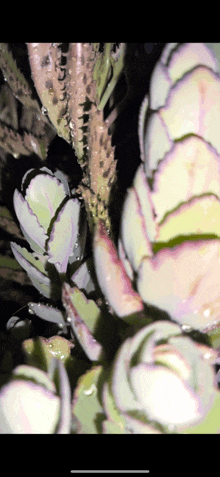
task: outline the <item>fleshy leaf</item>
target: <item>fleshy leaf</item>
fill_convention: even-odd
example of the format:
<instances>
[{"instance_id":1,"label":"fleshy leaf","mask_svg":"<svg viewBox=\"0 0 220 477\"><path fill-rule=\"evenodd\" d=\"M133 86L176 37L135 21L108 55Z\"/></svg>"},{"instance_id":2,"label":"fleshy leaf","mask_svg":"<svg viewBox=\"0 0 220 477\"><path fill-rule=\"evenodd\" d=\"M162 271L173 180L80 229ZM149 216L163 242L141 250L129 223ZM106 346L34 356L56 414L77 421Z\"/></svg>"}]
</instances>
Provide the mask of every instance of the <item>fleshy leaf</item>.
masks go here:
<instances>
[{"instance_id":1,"label":"fleshy leaf","mask_svg":"<svg viewBox=\"0 0 220 477\"><path fill-rule=\"evenodd\" d=\"M175 143L170 151L160 163L158 169L155 174L154 178L152 195L151 195L157 217L157 222L161 222L166 213L173 210L183 202L187 202L195 196L199 196L207 193L214 194L220 199L220 157L216 150L200 138L195 136L190 136L179 142ZM167 192L169 189L169 195Z\"/></svg>"},{"instance_id":2,"label":"fleshy leaf","mask_svg":"<svg viewBox=\"0 0 220 477\"><path fill-rule=\"evenodd\" d=\"M202 137L209 143L220 153L220 141L218 131L218 125L220 117L219 107L220 97L220 79L215 73L201 66L196 68L191 72L186 75L171 89L168 101L166 105L160 111L161 116L168 129L169 136L174 140L182 137L188 134L195 134Z\"/></svg>"},{"instance_id":3,"label":"fleshy leaf","mask_svg":"<svg viewBox=\"0 0 220 477\"><path fill-rule=\"evenodd\" d=\"M71 288L67 283L64 283L62 296L62 300L68 316L67 321L69 321L73 329L73 331L81 345L84 351L90 360L95 361L100 360L103 356L103 349L100 343L94 338L93 333L100 317L100 311L99 309L93 300L87 300L84 294L76 287Z\"/></svg>"},{"instance_id":4,"label":"fleshy leaf","mask_svg":"<svg viewBox=\"0 0 220 477\"><path fill-rule=\"evenodd\" d=\"M47 247L48 256L49 256L48 262L54 263L59 273L65 273L66 271L69 257L74 254L74 247L77 241L80 209L80 202L76 199L69 199L59 213L56 220L53 225Z\"/></svg>"},{"instance_id":5,"label":"fleshy leaf","mask_svg":"<svg viewBox=\"0 0 220 477\"><path fill-rule=\"evenodd\" d=\"M26 364L25 364L17 366L13 371L13 375L12 376L17 378L24 379L28 379L37 383L43 386L48 390L54 392L55 390L55 385L44 371L33 366L28 365Z\"/></svg>"},{"instance_id":6,"label":"fleshy leaf","mask_svg":"<svg viewBox=\"0 0 220 477\"><path fill-rule=\"evenodd\" d=\"M104 379L103 366L97 366L91 369L79 379L77 386L74 393L72 410L73 414L78 420L78 434L102 434L102 423L106 418L101 404L99 398L100 392Z\"/></svg>"},{"instance_id":7,"label":"fleshy leaf","mask_svg":"<svg viewBox=\"0 0 220 477\"><path fill-rule=\"evenodd\" d=\"M160 308L170 314L171 318L181 324L187 324L196 329L202 330L209 326L218 324L220 313L219 291L220 255L220 241L214 239L194 242L188 241L171 249L166 248L158 252L153 259L144 259L140 268L138 279L138 290L144 302Z\"/></svg>"},{"instance_id":8,"label":"fleshy leaf","mask_svg":"<svg viewBox=\"0 0 220 477\"><path fill-rule=\"evenodd\" d=\"M61 360L65 365L71 359L70 352L71 354L71 349L74 345L63 337L57 336L53 336L48 339L41 337L36 338L38 339L27 339L22 343L22 347L25 354L27 364L31 366L36 366L48 372L52 359L55 358Z\"/></svg>"},{"instance_id":9,"label":"fleshy leaf","mask_svg":"<svg viewBox=\"0 0 220 477\"><path fill-rule=\"evenodd\" d=\"M131 339L127 339L119 349L115 357L114 372L112 376L110 391L114 396L116 406L122 413L132 411L133 409L142 410L141 406L136 399L129 384L127 377L127 361L129 364L129 359Z\"/></svg>"},{"instance_id":10,"label":"fleshy leaf","mask_svg":"<svg viewBox=\"0 0 220 477\"><path fill-rule=\"evenodd\" d=\"M29 304L28 302L29 312L32 312L39 317L45 320L50 322L55 323L61 328L65 328L66 326L66 322L63 316L63 313L59 310L50 306L42 304L43 303L36 303L30 302Z\"/></svg>"},{"instance_id":11,"label":"fleshy leaf","mask_svg":"<svg viewBox=\"0 0 220 477\"><path fill-rule=\"evenodd\" d=\"M66 196L64 186L56 177L48 175L42 174L37 174L31 181L26 191L25 199L29 205L32 211L38 219L40 224L47 233L47 231L49 226L52 218L53 218L57 209Z\"/></svg>"},{"instance_id":12,"label":"fleshy leaf","mask_svg":"<svg viewBox=\"0 0 220 477\"><path fill-rule=\"evenodd\" d=\"M143 214L138 197L135 189L131 188L128 192L123 206L123 213L121 227L121 234L123 246L125 251L134 270L137 270L141 262L143 256L152 256L152 250L150 240L147 233L144 214ZM150 230L152 235L153 230ZM152 227L155 229L155 226Z\"/></svg>"},{"instance_id":13,"label":"fleshy leaf","mask_svg":"<svg viewBox=\"0 0 220 477\"><path fill-rule=\"evenodd\" d=\"M148 95L146 95L141 105L138 121L138 134L139 138L140 156L142 161L145 162L144 140L145 135L146 123L146 116L149 102L148 97Z\"/></svg>"},{"instance_id":14,"label":"fleshy leaf","mask_svg":"<svg viewBox=\"0 0 220 477\"><path fill-rule=\"evenodd\" d=\"M40 224L37 218L33 213L31 209L26 201L17 189L15 189L14 196L14 205L15 211L19 221L22 228L31 239L32 241L31 246L36 242L37 249L32 247L34 251L43 253L44 251L45 242L47 238L47 236L43 228Z\"/></svg>"},{"instance_id":15,"label":"fleshy leaf","mask_svg":"<svg viewBox=\"0 0 220 477\"><path fill-rule=\"evenodd\" d=\"M32 254L23 247L21 247L15 243L11 241L11 247L15 257L18 262L21 266L27 272L29 277L33 284L38 290L41 294L42 293L45 297L50 298L51 294L51 284L50 280L46 274L45 270L41 261L34 258Z\"/></svg>"},{"instance_id":16,"label":"fleshy leaf","mask_svg":"<svg viewBox=\"0 0 220 477\"><path fill-rule=\"evenodd\" d=\"M219 418L220 400L220 395L219 391L215 391L214 401L209 411L203 419L201 419L201 422L181 430L182 435L183 434L219 434L220 430Z\"/></svg>"},{"instance_id":17,"label":"fleshy leaf","mask_svg":"<svg viewBox=\"0 0 220 477\"><path fill-rule=\"evenodd\" d=\"M61 401L60 409L60 413L58 427L56 431L57 434L69 434L71 427L71 392L70 385L67 373L62 361L56 360L57 365L59 384L58 383L59 389L59 394Z\"/></svg>"},{"instance_id":18,"label":"fleshy leaf","mask_svg":"<svg viewBox=\"0 0 220 477\"><path fill-rule=\"evenodd\" d=\"M147 122L147 126L145 135L144 140L145 164L145 168L147 176L151 178L153 171L157 169L159 163L171 149L173 144L170 137L165 124L164 123L158 112L154 112L149 118Z\"/></svg>"},{"instance_id":19,"label":"fleshy leaf","mask_svg":"<svg viewBox=\"0 0 220 477\"><path fill-rule=\"evenodd\" d=\"M102 398L104 405L105 412L108 418L108 420L103 422L103 429L104 433L109 433L123 434L127 434L126 427L126 421L123 415L121 415L119 411L115 405L114 399L110 391L109 387L109 383L106 382L103 387Z\"/></svg>"},{"instance_id":20,"label":"fleshy leaf","mask_svg":"<svg viewBox=\"0 0 220 477\"><path fill-rule=\"evenodd\" d=\"M1 388L0 396L1 408L0 410L1 434L48 434L54 433L57 422L59 418L60 404L60 399L53 393L43 387L28 380L16 379L17 380L11 381Z\"/></svg>"},{"instance_id":21,"label":"fleshy leaf","mask_svg":"<svg viewBox=\"0 0 220 477\"><path fill-rule=\"evenodd\" d=\"M84 290L88 293L95 290L95 284L92 278L91 271L91 269L93 266L91 259L88 259L75 271L71 277L71 279L80 290Z\"/></svg>"},{"instance_id":22,"label":"fleshy leaf","mask_svg":"<svg viewBox=\"0 0 220 477\"><path fill-rule=\"evenodd\" d=\"M201 418L202 414L201 400L192 389L191 389L172 371L166 367L157 365L157 366L142 364L131 368L130 374L131 382L135 395L145 411L150 420L154 420L161 423L163 425L169 425L170 422L175 425L182 424L186 425ZM163 397L159 405L157 400L154 396L160 395L161 389L163 389Z\"/></svg>"},{"instance_id":23,"label":"fleshy leaf","mask_svg":"<svg viewBox=\"0 0 220 477\"><path fill-rule=\"evenodd\" d=\"M94 239L94 257L97 277L98 277L100 287L113 309L117 314L121 317L143 310L143 305L139 295L135 291L132 287L131 281L126 272L123 263L119 260L116 248L114 244L108 235L102 222L100 221L97 227Z\"/></svg>"},{"instance_id":24,"label":"fleshy leaf","mask_svg":"<svg viewBox=\"0 0 220 477\"><path fill-rule=\"evenodd\" d=\"M168 73L173 83L183 76L186 72L191 70L198 66L198 64L205 66L212 70L216 72L218 71L218 62L216 57L209 48L207 50L206 44L200 43L187 43L178 45L178 49L174 48L170 57L168 61Z\"/></svg>"},{"instance_id":25,"label":"fleshy leaf","mask_svg":"<svg viewBox=\"0 0 220 477\"><path fill-rule=\"evenodd\" d=\"M42 279L44 278L42 275L46 276L47 274L44 267L43 263L39 259L35 258L33 254L31 253L24 247L19 246L16 242L11 242L11 247L14 254L20 265L28 272L30 271L30 273L34 274L34 272L33 268L36 268L37 271L39 271L40 275L38 274L37 273L36 278ZM24 261L20 263L23 257ZM30 269L29 267L30 264Z\"/></svg>"},{"instance_id":26,"label":"fleshy leaf","mask_svg":"<svg viewBox=\"0 0 220 477\"><path fill-rule=\"evenodd\" d=\"M101 220L97 227L94 239L94 256L96 271L100 287L105 296L115 312L121 317L143 310L143 304L139 296L132 287L132 283L125 270L123 263L119 260L116 248L115 248L114 244L108 235Z\"/></svg>"},{"instance_id":27,"label":"fleshy leaf","mask_svg":"<svg viewBox=\"0 0 220 477\"><path fill-rule=\"evenodd\" d=\"M205 196L196 197L188 202L183 204L174 211L170 213L160 225L157 237L157 242L167 242L172 239L179 236L204 235L216 236L216 238L220 238L220 200L213 195L203 195Z\"/></svg>"}]
</instances>

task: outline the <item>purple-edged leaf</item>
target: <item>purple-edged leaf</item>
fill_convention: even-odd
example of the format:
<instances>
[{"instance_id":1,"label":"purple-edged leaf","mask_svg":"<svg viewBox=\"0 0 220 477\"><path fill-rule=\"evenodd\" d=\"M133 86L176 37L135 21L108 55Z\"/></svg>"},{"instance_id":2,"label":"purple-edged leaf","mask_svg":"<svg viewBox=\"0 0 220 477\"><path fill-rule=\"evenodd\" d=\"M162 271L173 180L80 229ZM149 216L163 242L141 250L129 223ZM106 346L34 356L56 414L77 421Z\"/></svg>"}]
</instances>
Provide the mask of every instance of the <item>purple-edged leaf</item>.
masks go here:
<instances>
[{"instance_id":1,"label":"purple-edged leaf","mask_svg":"<svg viewBox=\"0 0 220 477\"><path fill-rule=\"evenodd\" d=\"M145 159L145 151L144 140L146 124L146 115L148 107L149 102L148 95L146 95L142 103L139 114L138 125L138 130L139 142L141 159L144 163Z\"/></svg>"},{"instance_id":2,"label":"purple-edged leaf","mask_svg":"<svg viewBox=\"0 0 220 477\"><path fill-rule=\"evenodd\" d=\"M57 219L54 223L50 236L47 249L48 254L49 258L47 262L54 263L59 273L65 273L66 271L69 258L74 252L74 247L77 240L79 219L80 209L80 202L76 199L69 199L59 213Z\"/></svg>"},{"instance_id":3,"label":"purple-edged leaf","mask_svg":"<svg viewBox=\"0 0 220 477\"><path fill-rule=\"evenodd\" d=\"M220 319L220 283L219 279L220 273L220 240L203 240L195 242L188 241L171 249L165 248L158 252L154 258L150 259L144 259L140 268L138 279L138 290L144 302L157 307L169 313L172 319L182 325L186 324L196 329L203 330L208 327L217 324Z\"/></svg>"},{"instance_id":4,"label":"purple-edged leaf","mask_svg":"<svg viewBox=\"0 0 220 477\"><path fill-rule=\"evenodd\" d=\"M45 242L47 238L47 236L43 228L38 221L37 217L33 213L31 209L28 204L16 188L14 195L14 208L22 229L25 233L26 238L30 237L32 241L31 245L34 251L43 253L44 251ZM35 249L32 245L36 244Z\"/></svg>"},{"instance_id":5,"label":"purple-edged leaf","mask_svg":"<svg viewBox=\"0 0 220 477\"><path fill-rule=\"evenodd\" d=\"M43 319L49 322L55 323L58 325L62 325L62 327L66 327L66 322L63 316L63 313L59 310L50 306L45 305L41 303L37 303L31 302L28 305L29 311L34 312L34 314Z\"/></svg>"},{"instance_id":6,"label":"purple-edged leaf","mask_svg":"<svg viewBox=\"0 0 220 477\"><path fill-rule=\"evenodd\" d=\"M122 241L126 255L127 255L134 270L137 271L141 262L143 256L152 256L152 250L149 236L147 234L145 218L141 208L137 193L135 188L130 188L128 192L123 206L123 213L121 225L121 235ZM146 202L147 205L147 199Z\"/></svg>"},{"instance_id":7,"label":"purple-edged leaf","mask_svg":"<svg viewBox=\"0 0 220 477\"><path fill-rule=\"evenodd\" d=\"M216 72L218 71L218 62L212 51L203 43L186 43L184 44L180 44L176 50L176 47L170 56L168 63L168 72L170 79L171 77L172 82L176 81L184 75L188 71L193 69L199 65L203 65Z\"/></svg>"},{"instance_id":8,"label":"purple-edged leaf","mask_svg":"<svg viewBox=\"0 0 220 477\"><path fill-rule=\"evenodd\" d=\"M158 164L172 148L173 144L166 127L159 113L160 112L154 112L150 117L148 121L144 140L145 166L146 173L148 177L152 176L154 170L157 170Z\"/></svg>"},{"instance_id":9,"label":"purple-edged leaf","mask_svg":"<svg viewBox=\"0 0 220 477\"><path fill-rule=\"evenodd\" d=\"M60 170L56 170L54 173L54 175L63 185L66 195L70 195L70 191L68 183L66 178L64 174ZM40 169L43 170L43 168ZM72 192L73 194L73 191Z\"/></svg>"},{"instance_id":10,"label":"purple-edged leaf","mask_svg":"<svg viewBox=\"0 0 220 477\"><path fill-rule=\"evenodd\" d=\"M75 262L79 260L82 261L85 249L87 236L87 227L88 229L87 219L85 213L85 211L81 208L79 216L78 231L77 241L76 242L74 248L73 255L69 257L69 263L70 265L75 263ZM73 189L72 194L74 194L74 190ZM71 269L70 272L71 274Z\"/></svg>"},{"instance_id":11,"label":"purple-edged leaf","mask_svg":"<svg viewBox=\"0 0 220 477\"><path fill-rule=\"evenodd\" d=\"M121 239L119 237L118 244L118 252L119 258L122 262L126 271L127 274L131 280L132 281L133 281L134 275L133 270L129 261L126 255L123 244Z\"/></svg>"},{"instance_id":12,"label":"purple-edged leaf","mask_svg":"<svg viewBox=\"0 0 220 477\"><path fill-rule=\"evenodd\" d=\"M165 220L160 224L156 242L167 242L172 239L179 236L201 235L202 234L211 235L220 238L220 201L214 194L209 194L198 197L195 197L182 205L166 216Z\"/></svg>"},{"instance_id":13,"label":"purple-edged leaf","mask_svg":"<svg viewBox=\"0 0 220 477\"><path fill-rule=\"evenodd\" d=\"M179 376L169 369L163 366L147 365L143 363L131 368L130 375L131 385L138 401L142 406L146 414L151 421L155 420L163 425L169 425L169 423L176 425L180 424L185 425L193 423L202 418L202 411L201 400L194 390L187 385ZM153 396L157 396L156 400ZM162 388L163 393L160 392Z\"/></svg>"},{"instance_id":14,"label":"purple-edged leaf","mask_svg":"<svg viewBox=\"0 0 220 477\"><path fill-rule=\"evenodd\" d=\"M46 272L41 261L34 258L32 254L25 249L13 242L11 242L11 247L15 257L18 262L22 267L27 272L29 277L33 284L38 290L41 293L46 297L49 298L51 294L51 283L49 279L46 275Z\"/></svg>"},{"instance_id":15,"label":"purple-edged leaf","mask_svg":"<svg viewBox=\"0 0 220 477\"><path fill-rule=\"evenodd\" d=\"M97 226L94 238L94 256L96 272L100 287L103 293L116 314L121 317L143 310L143 304L140 296L136 293L132 287L131 281L127 274L123 264L119 258L114 244L108 235L101 220Z\"/></svg>"},{"instance_id":16,"label":"purple-edged leaf","mask_svg":"<svg viewBox=\"0 0 220 477\"><path fill-rule=\"evenodd\" d=\"M64 283L62 294L62 300L69 319L71 319L70 323L76 336L88 358L92 361L97 361L101 358L103 358L103 349L100 343L92 335L101 312L93 300L87 300L84 294L76 287L71 288L67 283Z\"/></svg>"},{"instance_id":17,"label":"purple-edged leaf","mask_svg":"<svg viewBox=\"0 0 220 477\"><path fill-rule=\"evenodd\" d=\"M160 164L154 178L154 184L151 197L153 201L157 218L157 222L161 221L166 213L172 210L183 202L187 202L192 197L207 193L211 193L220 198L220 156L214 148L208 144L201 138L193 136L185 138L183 141L175 143L171 150Z\"/></svg>"},{"instance_id":18,"label":"purple-edged leaf","mask_svg":"<svg viewBox=\"0 0 220 477\"><path fill-rule=\"evenodd\" d=\"M25 199L28 203L32 211L36 216L40 224L47 233L47 231L49 226L52 218L53 218L58 208L66 196L64 185L55 177L50 175L38 174L31 181L26 191Z\"/></svg>"},{"instance_id":19,"label":"purple-edged leaf","mask_svg":"<svg viewBox=\"0 0 220 477\"><path fill-rule=\"evenodd\" d=\"M220 78L213 71L201 66L186 75L172 88L166 105L160 110L160 114L168 130L168 134L173 141L188 134L195 134L202 137L220 152L220 141L218 125L220 118Z\"/></svg>"},{"instance_id":20,"label":"purple-edged leaf","mask_svg":"<svg viewBox=\"0 0 220 477\"><path fill-rule=\"evenodd\" d=\"M67 372L64 365L60 359L57 359L56 361L58 373L59 385L59 394L61 402L60 405L60 414L59 419L58 428L56 432L58 434L69 434L71 426L71 392L70 385L68 377Z\"/></svg>"},{"instance_id":21,"label":"purple-edged leaf","mask_svg":"<svg viewBox=\"0 0 220 477\"><path fill-rule=\"evenodd\" d=\"M80 290L86 290L87 293L91 293L90 292L95 290L95 285L92 279L90 269L90 263L88 259L87 261L82 264L72 276L71 279L76 285Z\"/></svg>"},{"instance_id":22,"label":"purple-edged leaf","mask_svg":"<svg viewBox=\"0 0 220 477\"><path fill-rule=\"evenodd\" d=\"M23 379L18 376L18 378L10 381L1 388L0 397L0 405L1 409L0 420L0 432L3 434L50 434L54 432L59 417L60 405L60 400L55 394L33 380Z\"/></svg>"}]
</instances>

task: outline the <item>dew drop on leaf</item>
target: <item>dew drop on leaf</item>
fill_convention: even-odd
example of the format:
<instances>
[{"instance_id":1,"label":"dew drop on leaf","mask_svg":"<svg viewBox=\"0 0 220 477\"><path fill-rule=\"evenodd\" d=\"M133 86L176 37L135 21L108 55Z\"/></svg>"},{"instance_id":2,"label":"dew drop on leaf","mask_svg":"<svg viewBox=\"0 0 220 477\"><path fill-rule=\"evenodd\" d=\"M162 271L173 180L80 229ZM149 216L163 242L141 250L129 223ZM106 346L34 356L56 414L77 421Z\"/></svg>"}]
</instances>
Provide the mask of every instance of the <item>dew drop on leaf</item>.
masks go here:
<instances>
[{"instance_id":1,"label":"dew drop on leaf","mask_svg":"<svg viewBox=\"0 0 220 477\"><path fill-rule=\"evenodd\" d=\"M191 325L185 324L184 323L181 327L183 332L188 332L192 331L193 327L192 329Z\"/></svg>"},{"instance_id":2,"label":"dew drop on leaf","mask_svg":"<svg viewBox=\"0 0 220 477\"><path fill-rule=\"evenodd\" d=\"M42 106L41 110L43 115L46 115L47 113L48 112L46 107Z\"/></svg>"},{"instance_id":3,"label":"dew drop on leaf","mask_svg":"<svg viewBox=\"0 0 220 477\"><path fill-rule=\"evenodd\" d=\"M28 310L29 314L35 314L32 308L32 304L30 302L28 305Z\"/></svg>"},{"instance_id":4,"label":"dew drop on leaf","mask_svg":"<svg viewBox=\"0 0 220 477\"><path fill-rule=\"evenodd\" d=\"M90 388L83 391L85 395L89 396L93 394L96 390L96 387L94 383L93 383Z\"/></svg>"}]
</instances>

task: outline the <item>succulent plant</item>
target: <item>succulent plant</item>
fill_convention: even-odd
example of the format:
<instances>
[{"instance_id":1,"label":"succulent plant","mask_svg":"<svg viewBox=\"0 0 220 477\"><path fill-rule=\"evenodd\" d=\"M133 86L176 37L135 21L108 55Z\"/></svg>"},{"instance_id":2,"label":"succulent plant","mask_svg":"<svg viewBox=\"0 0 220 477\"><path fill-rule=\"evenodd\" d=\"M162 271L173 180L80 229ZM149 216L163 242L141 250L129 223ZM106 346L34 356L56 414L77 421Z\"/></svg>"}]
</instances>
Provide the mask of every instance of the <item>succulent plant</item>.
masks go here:
<instances>
[{"instance_id":1,"label":"succulent plant","mask_svg":"<svg viewBox=\"0 0 220 477\"><path fill-rule=\"evenodd\" d=\"M154 306L167 312L173 320L196 329L205 330L217 325L219 321L219 292L218 279L220 263L219 255L220 223L220 149L218 129L219 117L220 85L219 74L220 70L218 45L190 44L168 44L154 70L151 80L149 94L144 100L141 108L139 122L139 133L142 164L138 168L134 178L132 187L128 190L122 212L119 245L119 256L128 275L135 285L140 296L144 303ZM102 268L106 275L105 265L99 263L99 276Z\"/></svg>"},{"instance_id":2,"label":"succulent plant","mask_svg":"<svg viewBox=\"0 0 220 477\"><path fill-rule=\"evenodd\" d=\"M29 175L36 171L30 170L25 174L22 184L22 194L16 189L14 193L14 207L23 233L34 253L29 252L15 243L11 244L13 252L20 265L25 269L36 288L48 298L51 294L51 282L47 270L48 264L53 264L59 274L66 274L68 264L78 260L83 257L83 253L86 237L86 231L85 227L79 238L81 205L77 198L71 198L69 188L65 177L60 171L53 174L48 168L42 167L30 180L28 186L24 190L23 186Z\"/></svg>"},{"instance_id":3,"label":"succulent plant","mask_svg":"<svg viewBox=\"0 0 220 477\"><path fill-rule=\"evenodd\" d=\"M124 341L116 354L109 382L104 384L103 401L105 410L110 422L119 425L132 433L182 432L188 428L193 428L205 419L209 412L210 416L206 421L206 432L215 432L218 426L214 421L211 412L212 406L216 405L215 399L219 400L219 392L216 387L213 368L212 364L216 353L211 348L196 343L187 336L182 335L181 329L178 325L164 321L158 321L143 328L133 336ZM113 405L108 404L113 400ZM212 411L216 414L216 408Z\"/></svg>"},{"instance_id":4,"label":"succulent plant","mask_svg":"<svg viewBox=\"0 0 220 477\"><path fill-rule=\"evenodd\" d=\"M117 128L121 121L113 122L132 101L136 86L131 80L125 44L73 43L32 43L26 47L32 79L31 85L19 69L9 46L0 43L0 65L6 84L0 85L0 155L5 163L9 154L13 165L18 160L26 171L20 187L11 186L14 208L23 237L6 205L0 207L1 227L5 229L9 243L9 253L1 248L0 261L0 274L21 284L31 282L44 298L38 298L34 289L26 294L27 299L6 323L7 333L1 334L2 350L0 357L0 433L152 434L175 433L219 433L220 301L219 273L220 269L220 145L218 129L220 121L220 44L167 44L153 71L148 94L141 105L138 126L141 162L121 203L120 222L114 216L114 205L123 195L116 182ZM115 86L123 70L128 84L127 93L122 102ZM61 142L69 152L64 157L55 150L56 141ZM73 182L74 162L81 172ZM56 164L64 173L55 168L53 150L60 161ZM46 155L55 134L61 137L56 139Z\"/></svg>"},{"instance_id":5,"label":"succulent plant","mask_svg":"<svg viewBox=\"0 0 220 477\"><path fill-rule=\"evenodd\" d=\"M71 424L70 397L70 389L67 375L62 361L54 359L50 370L50 374L31 366L25 365L17 366L13 371L11 380L1 387L0 394L1 411L0 412L0 433L7 434L42 434L59 433L64 434L70 432ZM56 369L58 370L59 393L53 380L53 375Z\"/></svg>"}]
</instances>

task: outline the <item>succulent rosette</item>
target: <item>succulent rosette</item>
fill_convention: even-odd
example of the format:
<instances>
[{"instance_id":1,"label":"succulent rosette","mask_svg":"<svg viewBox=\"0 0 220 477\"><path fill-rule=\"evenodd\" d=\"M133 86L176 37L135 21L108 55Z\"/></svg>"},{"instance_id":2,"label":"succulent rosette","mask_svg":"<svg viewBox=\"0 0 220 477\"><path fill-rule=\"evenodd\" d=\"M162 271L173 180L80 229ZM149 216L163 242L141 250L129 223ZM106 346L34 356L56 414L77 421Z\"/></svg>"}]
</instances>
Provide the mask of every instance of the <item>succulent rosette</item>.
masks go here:
<instances>
[{"instance_id":1,"label":"succulent rosette","mask_svg":"<svg viewBox=\"0 0 220 477\"><path fill-rule=\"evenodd\" d=\"M15 368L12 373L11 380L1 387L0 394L0 434L49 434L53 433L64 434L70 433L71 425L71 393L67 373L61 360L53 358L49 374L33 366L24 365L20 365ZM57 376L59 384L59 393L54 382L53 377L55 369L57 372Z\"/></svg>"},{"instance_id":2,"label":"succulent rosette","mask_svg":"<svg viewBox=\"0 0 220 477\"><path fill-rule=\"evenodd\" d=\"M72 198L70 192L68 184L64 175L59 171L54 173L44 166L37 173L32 169L27 172L23 178L22 185L22 193L16 189L14 193L14 208L23 233L34 253L29 252L15 243L11 244L14 255L20 264L27 272L32 282L37 289L47 297L51 297L51 281L48 275L48 264L53 264L59 274L65 274L67 270L68 265L82 258L85 244L86 234L86 223L82 221L81 206L77 198ZM28 186L24 186L28 181Z\"/></svg>"},{"instance_id":3,"label":"succulent rosette","mask_svg":"<svg viewBox=\"0 0 220 477\"><path fill-rule=\"evenodd\" d=\"M143 328L133 336L125 340L117 352L108 384L104 384L103 397L103 404L108 419L103 425L107 430L111 426L117 426L121 431L140 434L145 433L168 433L173 432L178 433L194 431L201 432L199 427L203 422L202 432L212 433L219 432L220 421L219 400L219 392L216 387L213 367L212 363L216 352L207 346L196 343L187 336L182 334L180 326L168 321L158 321Z\"/></svg>"},{"instance_id":4,"label":"succulent rosette","mask_svg":"<svg viewBox=\"0 0 220 477\"><path fill-rule=\"evenodd\" d=\"M150 85L149 98L145 98L140 112L139 129L141 156L143 162L137 170L133 183L127 194L123 208L119 246L119 255L131 280L135 279L138 292L145 303L166 311L172 319L183 325L188 325L203 331L215 326L220 320L220 137L219 133L220 115L220 50L218 44L201 44L168 44L154 70Z\"/></svg>"}]
</instances>

